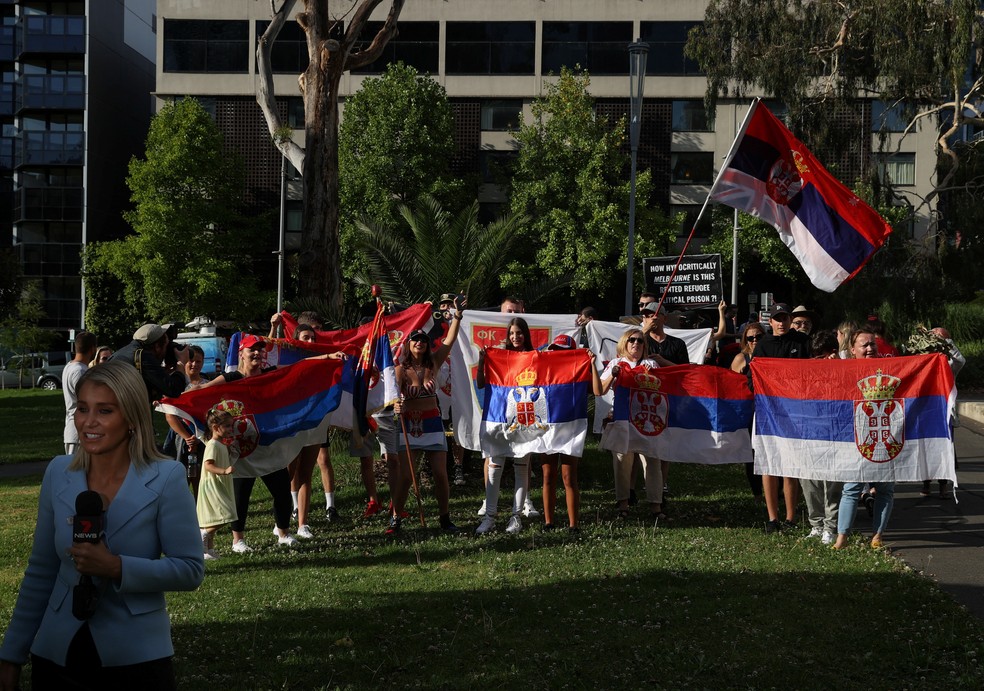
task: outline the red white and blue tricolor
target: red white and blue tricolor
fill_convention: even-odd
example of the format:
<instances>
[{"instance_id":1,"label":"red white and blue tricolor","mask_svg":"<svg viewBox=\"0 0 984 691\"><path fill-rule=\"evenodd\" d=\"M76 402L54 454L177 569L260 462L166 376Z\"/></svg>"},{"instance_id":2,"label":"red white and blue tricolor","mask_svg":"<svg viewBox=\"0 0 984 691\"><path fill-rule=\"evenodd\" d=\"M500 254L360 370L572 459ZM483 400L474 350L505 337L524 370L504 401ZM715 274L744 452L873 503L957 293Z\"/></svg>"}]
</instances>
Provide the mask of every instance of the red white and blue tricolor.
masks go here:
<instances>
[{"instance_id":1,"label":"red white and blue tricolor","mask_svg":"<svg viewBox=\"0 0 984 691\"><path fill-rule=\"evenodd\" d=\"M329 414L337 408L342 394L341 379L343 364L341 360L307 360L263 374L205 388L187 391L177 398L163 398L157 409L162 412L173 414L194 423L205 436L209 436L206 420L209 410L216 406L233 414L235 422L235 440L231 449L237 477L256 477L286 467L303 447L325 442L329 425Z\"/></svg>"},{"instance_id":2,"label":"red white and blue tricolor","mask_svg":"<svg viewBox=\"0 0 984 691\"><path fill-rule=\"evenodd\" d=\"M760 101L756 100L710 193L711 199L746 212L771 224L779 231L780 237L797 258L815 286L830 293L857 273L893 231L887 221L828 172L813 155Z\"/></svg>"},{"instance_id":3,"label":"red white and blue tricolor","mask_svg":"<svg viewBox=\"0 0 984 691\"><path fill-rule=\"evenodd\" d=\"M944 355L938 354L882 358L839 360L798 360L755 358L751 365L755 394L755 423L753 441L757 474L851 482L886 482L937 479L955 480L955 460L951 421L956 399L953 375Z\"/></svg>"},{"instance_id":4,"label":"red white and blue tricolor","mask_svg":"<svg viewBox=\"0 0 984 691\"><path fill-rule=\"evenodd\" d=\"M482 452L488 457L522 457L529 453L555 454L561 453L576 457L582 456L587 430L587 401L592 378L588 353L584 349L520 352L491 348L485 354L485 395L480 439Z\"/></svg>"},{"instance_id":5,"label":"red white and blue tricolor","mask_svg":"<svg viewBox=\"0 0 984 691\"><path fill-rule=\"evenodd\" d=\"M637 453L667 461L712 464L747 462L752 460L749 432L753 409L752 397L745 377L729 370L707 365L679 365L648 370L644 367L621 368L614 384L614 420L604 428L600 447L618 453Z\"/></svg>"}]
</instances>

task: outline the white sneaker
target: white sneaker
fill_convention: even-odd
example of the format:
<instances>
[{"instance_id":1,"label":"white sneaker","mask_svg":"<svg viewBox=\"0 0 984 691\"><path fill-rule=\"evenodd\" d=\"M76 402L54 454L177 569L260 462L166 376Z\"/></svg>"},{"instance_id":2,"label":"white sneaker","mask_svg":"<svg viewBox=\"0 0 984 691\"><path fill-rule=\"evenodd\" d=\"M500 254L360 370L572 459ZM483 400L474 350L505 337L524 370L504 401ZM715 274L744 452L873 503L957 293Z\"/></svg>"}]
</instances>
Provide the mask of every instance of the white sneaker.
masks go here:
<instances>
[{"instance_id":1,"label":"white sneaker","mask_svg":"<svg viewBox=\"0 0 984 691\"><path fill-rule=\"evenodd\" d=\"M245 540L238 540L233 543L232 548L233 552L238 553L244 553L253 552L252 548L248 546Z\"/></svg>"},{"instance_id":2,"label":"white sneaker","mask_svg":"<svg viewBox=\"0 0 984 691\"><path fill-rule=\"evenodd\" d=\"M203 549L203 553L207 555L209 551L208 542L208 537L206 532L202 530L201 538Z\"/></svg>"},{"instance_id":3,"label":"white sneaker","mask_svg":"<svg viewBox=\"0 0 984 691\"><path fill-rule=\"evenodd\" d=\"M280 536L279 530L275 524L272 530L272 535L279 538Z\"/></svg>"},{"instance_id":4,"label":"white sneaker","mask_svg":"<svg viewBox=\"0 0 984 691\"><path fill-rule=\"evenodd\" d=\"M476 530L476 535L482 535L487 533L493 529L495 525L495 515L485 515L482 521Z\"/></svg>"},{"instance_id":5,"label":"white sneaker","mask_svg":"<svg viewBox=\"0 0 984 691\"><path fill-rule=\"evenodd\" d=\"M486 516L487 513L486 500L483 500L483 501L480 508L477 513L478 516L482 517Z\"/></svg>"},{"instance_id":6,"label":"white sneaker","mask_svg":"<svg viewBox=\"0 0 984 691\"><path fill-rule=\"evenodd\" d=\"M835 534L829 531L824 530L822 533L821 540L822 544L827 545L833 544L835 542L836 538Z\"/></svg>"},{"instance_id":7,"label":"white sneaker","mask_svg":"<svg viewBox=\"0 0 984 691\"><path fill-rule=\"evenodd\" d=\"M216 560L220 558L214 551L207 551L205 552L204 553L204 559L207 560Z\"/></svg>"},{"instance_id":8,"label":"white sneaker","mask_svg":"<svg viewBox=\"0 0 984 691\"><path fill-rule=\"evenodd\" d=\"M510 518L506 528L506 532L512 534L519 533L522 529L522 524L520 519L517 514L513 514Z\"/></svg>"},{"instance_id":9,"label":"white sneaker","mask_svg":"<svg viewBox=\"0 0 984 691\"><path fill-rule=\"evenodd\" d=\"M824 532L822 528L818 527L812 527L807 537L810 538L820 538Z\"/></svg>"},{"instance_id":10,"label":"white sneaker","mask_svg":"<svg viewBox=\"0 0 984 691\"><path fill-rule=\"evenodd\" d=\"M308 525L302 525L298 527L296 532L296 536L300 538L308 539L313 538L313 534L310 529Z\"/></svg>"},{"instance_id":11,"label":"white sneaker","mask_svg":"<svg viewBox=\"0 0 984 691\"><path fill-rule=\"evenodd\" d=\"M298 544L298 540L294 536L288 533L283 536L278 538L278 544L282 546L288 547L292 547Z\"/></svg>"},{"instance_id":12,"label":"white sneaker","mask_svg":"<svg viewBox=\"0 0 984 691\"><path fill-rule=\"evenodd\" d=\"M540 516L540 512L535 508L530 498L528 496L525 501L524 507L522 512L523 516L530 518L531 517L536 517Z\"/></svg>"}]
</instances>

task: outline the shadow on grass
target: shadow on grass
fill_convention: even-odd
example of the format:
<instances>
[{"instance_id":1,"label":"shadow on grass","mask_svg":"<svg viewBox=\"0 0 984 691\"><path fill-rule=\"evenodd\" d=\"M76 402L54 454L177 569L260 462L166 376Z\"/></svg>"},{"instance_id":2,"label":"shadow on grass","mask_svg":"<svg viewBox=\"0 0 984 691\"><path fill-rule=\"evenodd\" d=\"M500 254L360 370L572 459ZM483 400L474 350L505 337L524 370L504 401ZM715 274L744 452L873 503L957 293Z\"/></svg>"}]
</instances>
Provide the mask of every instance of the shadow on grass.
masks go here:
<instances>
[{"instance_id":1,"label":"shadow on grass","mask_svg":"<svg viewBox=\"0 0 984 691\"><path fill-rule=\"evenodd\" d=\"M864 683L876 688L909 688L921 685L919 679L946 680L950 688L981 688L984 678L976 662L983 650L968 617L944 622L928 617L940 595L915 578L892 574L738 573L652 569L621 575L616 572L559 582L525 583L528 574L490 573L487 588L402 592L398 580L384 593L335 592L334 603L281 610L276 603L244 596L249 606L204 623L175 622L174 635L181 688L416 688L628 688L649 686L659 688L849 688L858 684L857 675L875 664L878 674Z\"/></svg>"}]
</instances>

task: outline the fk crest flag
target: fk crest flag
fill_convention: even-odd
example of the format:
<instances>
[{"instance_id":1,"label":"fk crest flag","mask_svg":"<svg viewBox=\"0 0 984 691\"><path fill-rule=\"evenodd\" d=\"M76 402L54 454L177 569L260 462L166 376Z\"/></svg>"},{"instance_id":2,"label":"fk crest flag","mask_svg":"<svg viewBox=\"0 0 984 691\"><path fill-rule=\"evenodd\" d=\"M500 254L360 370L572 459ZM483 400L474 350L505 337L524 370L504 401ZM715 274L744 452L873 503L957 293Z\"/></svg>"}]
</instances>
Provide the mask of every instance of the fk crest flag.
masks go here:
<instances>
[{"instance_id":1,"label":"fk crest flag","mask_svg":"<svg viewBox=\"0 0 984 691\"><path fill-rule=\"evenodd\" d=\"M158 411L176 415L192 423L209 438L210 432L206 424L207 413L214 407L228 411L234 418L234 440L230 448L236 477L256 477L286 467L303 446L325 443L329 423L329 415L338 406L341 396L342 360L306 360L291 366L232 382L189 391L176 398L164 398L158 406Z\"/></svg>"},{"instance_id":2,"label":"fk crest flag","mask_svg":"<svg viewBox=\"0 0 984 691\"><path fill-rule=\"evenodd\" d=\"M514 352L501 349L489 349L485 357L485 404L483 410L481 445L484 456L520 458L529 453L561 453L577 457L582 456L587 430L587 399L592 378L588 353L582 349L547 351Z\"/></svg>"},{"instance_id":3,"label":"fk crest flag","mask_svg":"<svg viewBox=\"0 0 984 691\"><path fill-rule=\"evenodd\" d=\"M711 199L746 212L771 224L778 230L781 239L795 255L813 284L824 291L831 292L858 273L891 232L891 226L875 211L829 173L812 154L760 101L756 100L710 193Z\"/></svg>"},{"instance_id":4,"label":"fk crest flag","mask_svg":"<svg viewBox=\"0 0 984 691\"><path fill-rule=\"evenodd\" d=\"M955 480L955 458L950 421L956 398L953 375L944 355L934 354L902 357L840 360L798 360L754 358L751 367L755 391L754 467L758 474L849 482L920 481L930 479Z\"/></svg>"},{"instance_id":5,"label":"fk crest flag","mask_svg":"<svg viewBox=\"0 0 984 691\"><path fill-rule=\"evenodd\" d=\"M719 367L699 365L681 365L648 370L644 367L620 368L614 386L614 420L606 426L599 447L618 453L637 453L667 461L712 464L747 462L753 460L748 429L751 423L753 407L752 398L744 376Z\"/></svg>"}]
</instances>

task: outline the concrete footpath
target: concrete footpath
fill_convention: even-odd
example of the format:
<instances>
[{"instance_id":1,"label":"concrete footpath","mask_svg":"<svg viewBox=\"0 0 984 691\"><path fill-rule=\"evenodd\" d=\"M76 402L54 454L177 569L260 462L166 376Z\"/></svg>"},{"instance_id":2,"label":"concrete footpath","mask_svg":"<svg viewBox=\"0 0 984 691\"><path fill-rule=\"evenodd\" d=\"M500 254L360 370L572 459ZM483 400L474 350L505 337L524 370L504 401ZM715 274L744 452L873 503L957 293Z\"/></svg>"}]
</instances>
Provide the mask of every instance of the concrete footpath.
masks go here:
<instances>
[{"instance_id":1,"label":"concrete footpath","mask_svg":"<svg viewBox=\"0 0 984 691\"><path fill-rule=\"evenodd\" d=\"M984 401L961 401L957 407L962 421L955 434L955 449L959 467L957 473L958 479L957 502L951 497L940 499L938 483L933 482L929 498L920 496L921 484L899 484L896 488L894 509L886 533L886 545L910 566L933 579L978 618L984 619ZM42 474L48 462L38 462L0 466L0 478ZM870 523L862 510L855 523L857 529L870 533Z\"/></svg>"},{"instance_id":2,"label":"concrete footpath","mask_svg":"<svg viewBox=\"0 0 984 691\"><path fill-rule=\"evenodd\" d=\"M958 404L962 425L955 430L955 447L958 464L956 498L939 499L939 484L933 481L929 498L920 496L921 485L901 484L896 486L894 509L886 533L886 545L905 562L933 579L978 618L984 619L984 402L969 401ZM868 529L863 511L854 525L859 528Z\"/></svg>"}]
</instances>

